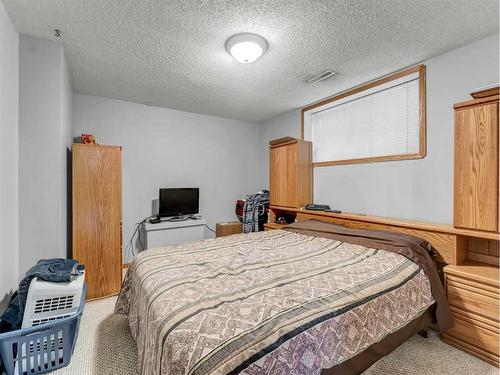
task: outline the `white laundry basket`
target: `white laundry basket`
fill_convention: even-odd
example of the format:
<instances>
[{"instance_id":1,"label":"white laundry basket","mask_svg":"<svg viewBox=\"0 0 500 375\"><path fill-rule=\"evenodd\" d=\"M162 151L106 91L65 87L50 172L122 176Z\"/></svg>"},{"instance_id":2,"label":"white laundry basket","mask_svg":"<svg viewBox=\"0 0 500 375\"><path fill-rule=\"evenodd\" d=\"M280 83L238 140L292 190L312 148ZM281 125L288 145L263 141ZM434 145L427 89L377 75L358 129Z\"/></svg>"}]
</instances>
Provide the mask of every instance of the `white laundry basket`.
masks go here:
<instances>
[{"instance_id":1,"label":"white laundry basket","mask_svg":"<svg viewBox=\"0 0 500 375\"><path fill-rule=\"evenodd\" d=\"M22 324L22 328L26 328L69 317L77 313L80 303L84 282L84 273L72 281L59 283L48 282L35 278L31 281L27 297Z\"/></svg>"},{"instance_id":2,"label":"white laundry basket","mask_svg":"<svg viewBox=\"0 0 500 375\"><path fill-rule=\"evenodd\" d=\"M84 273L73 281L65 283L52 283L39 280L35 278L31 281L29 290L21 329L0 334L0 357L2 361L7 375L34 375L43 374L67 366L71 360L78 334L78 330L85 303L86 289L84 282Z\"/></svg>"}]
</instances>

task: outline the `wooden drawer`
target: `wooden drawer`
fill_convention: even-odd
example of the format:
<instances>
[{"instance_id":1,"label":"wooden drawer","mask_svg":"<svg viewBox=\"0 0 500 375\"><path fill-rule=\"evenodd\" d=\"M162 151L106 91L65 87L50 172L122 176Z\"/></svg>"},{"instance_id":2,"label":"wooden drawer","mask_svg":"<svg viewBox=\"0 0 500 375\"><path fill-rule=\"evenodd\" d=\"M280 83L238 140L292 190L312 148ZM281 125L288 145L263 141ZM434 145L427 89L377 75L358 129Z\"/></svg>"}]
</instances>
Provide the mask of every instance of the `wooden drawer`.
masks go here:
<instances>
[{"instance_id":1,"label":"wooden drawer","mask_svg":"<svg viewBox=\"0 0 500 375\"><path fill-rule=\"evenodd\" d=\"M456 277L452 275L447 275L446 280L448 300L450 306L455 307L465 312L469 312L490 319L498 329L499 315L499 310L500 306L499 301L498 289L490 286L467 279Z\"/></svg>"},{"instance_id":2,"label":"wooden drawer","mask_svg":"<svg viewBox=\"0 0 500 375\"><path fill-rule=\"evenodd\" d=\"M499 361L499 336L498 329L491 325L489 320L472 314L464 315L459 311L452 307L452 313L454 322L454 326L448 331L443 336L444 341L459 348L479 357L484 360L498 367Z\"/></svg>"},{"instance_id":3,"label":"wooden drawer","mask_svg":"<svg viewBox=\"0 0 500 375\"><path fill-rule=\"evenodd\" d=\"M447 297L454 320L454 326L443 335L443 340L449 344L454 346L498 367L499 363L499 273L498 267L471 261L467 261L460 265L449 265L444 267Z\"/></svg>"}]
</instances>

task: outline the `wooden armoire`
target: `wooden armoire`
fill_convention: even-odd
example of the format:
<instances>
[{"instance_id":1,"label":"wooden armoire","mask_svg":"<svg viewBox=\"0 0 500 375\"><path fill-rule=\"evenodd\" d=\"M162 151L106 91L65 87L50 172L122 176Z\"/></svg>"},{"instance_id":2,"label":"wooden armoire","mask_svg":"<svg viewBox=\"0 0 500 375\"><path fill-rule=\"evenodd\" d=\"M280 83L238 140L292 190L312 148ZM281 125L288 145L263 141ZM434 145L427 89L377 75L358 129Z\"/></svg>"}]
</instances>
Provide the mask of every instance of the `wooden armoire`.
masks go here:
<instances>
[{"instance_id":1,"label":"wooden armoire","mask_svg":"<svg viewBox=\"0 0 500 375\"><path fill-rule=\"evenodd\" d=\"M499 255L500 249L499 192L499 90L498 87L471 94L474 99L454 105L455 117L454 211L454 227L469 234L457 236L458 248L462 254L459 264L444 266L446 292L454 321L454 326L442 336L444 341L498 367L500 363L500 288Z\"/></svg>"},{"instance_id":2,"label":"wooden armoire","mask_svg":"<svg viewBox=\"0 0 500 375\"><path fill-rule=\"evenodd\" d=\"M273 206L299 208L313 202L312 169L312 143L310 142L298 139L292 139L286 142L270 145L270 205Z\"/></svg>"},{"instance_id":3,"label":"wooden armoire","mask_svg":"<svg viewBox=\"0 0 500 375\"><path fill-rule=\"evenodd\" d=\"M117 294L120 290L122 278L122 238L121 226L122 220L121 165L121 147L96 145L74 144L72 150L72 257L86 266L87 299L93 299Z\"/></svg>"},{"instance_id":4,"label":"wooden armoire","mask_svg":"<svg viewBox=\"0 0 500 375\"><path fill-rule=\"evenodd\" d=\"M476 230L499 232L499 134L499 101L497 91L490 95L454 105L455 113L455 134L454 203L454 225L458 227Z\"/></svg>"}]
</instances>

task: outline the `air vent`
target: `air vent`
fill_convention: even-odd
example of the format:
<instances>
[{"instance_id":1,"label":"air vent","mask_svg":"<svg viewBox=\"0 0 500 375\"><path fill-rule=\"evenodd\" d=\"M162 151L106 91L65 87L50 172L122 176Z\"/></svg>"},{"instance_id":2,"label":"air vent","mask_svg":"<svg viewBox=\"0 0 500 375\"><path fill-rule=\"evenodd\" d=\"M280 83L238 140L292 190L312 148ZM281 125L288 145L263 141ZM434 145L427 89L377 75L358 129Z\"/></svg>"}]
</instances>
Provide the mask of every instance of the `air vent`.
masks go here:
<instances>
[{"instance_id":1,"label":"air vent","mask_svg":"<svg viewBox=\"0 0 500 375\"><path fill-rule=\"evenodd\" d=\"M336 74L334 71L328 70L326 70L321 73L310 78L305 82L310 83L317 83L324 80L328 79L332 77Z\"/></svg>"}]
</instances>

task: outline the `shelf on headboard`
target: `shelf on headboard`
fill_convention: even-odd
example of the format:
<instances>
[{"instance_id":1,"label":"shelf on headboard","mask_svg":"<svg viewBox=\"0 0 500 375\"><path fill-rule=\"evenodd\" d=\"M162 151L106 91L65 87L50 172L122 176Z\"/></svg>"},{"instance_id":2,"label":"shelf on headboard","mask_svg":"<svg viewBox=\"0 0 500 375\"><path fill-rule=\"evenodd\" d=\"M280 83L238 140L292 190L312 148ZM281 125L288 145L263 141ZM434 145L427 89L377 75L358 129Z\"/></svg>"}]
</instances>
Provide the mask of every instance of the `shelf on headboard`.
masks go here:
<instances>
[{"instance_id":1,"label":"shelf on headboard","mask_svg":"<svg viewBox=\"0 0 500 375\"><path fill-rule=\"evenodd\" d=\"M348 220L361 221L363 222L416 229L451 234L495 240L500 240L500 233L481 231L458 228L451 225L445 224L438 224L429 222L412 220L388 218L388 217L375 216L353 213L333 213L329 212L308 210L301 208L270 206L271 209L314 215L316 216L331 217Z\"/></svg>"},{"instance_id":2,"label":"shelf on headboard","mask_svg":"<svg viewBox=\"0 0 500 375\"><path fill-rule=\"evenodd\" d=\"M301 208L274 206L270 206L270 212L269 219L272 224L275 217L285 214L291 214L295 216L297 221L312 219L321 220L353 228L391 231L404 233L422 238L429 242L438 252L436 259L439 262L449 264L460 264L470 257L480 258L492 264L498 264L497 258L492 257L484 254L475 254L471 245L470 239L477 239L483 241L494 241L498 247L500 236L498 233L485 232L456 228L451 225L441 224L437 224L420 221L397 219L359 214L349 213L333 213L329 212L308 210ZM274 229L270 225L268 229Z\"/></svg>"}]
</instances>

